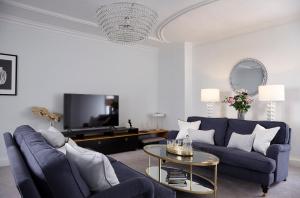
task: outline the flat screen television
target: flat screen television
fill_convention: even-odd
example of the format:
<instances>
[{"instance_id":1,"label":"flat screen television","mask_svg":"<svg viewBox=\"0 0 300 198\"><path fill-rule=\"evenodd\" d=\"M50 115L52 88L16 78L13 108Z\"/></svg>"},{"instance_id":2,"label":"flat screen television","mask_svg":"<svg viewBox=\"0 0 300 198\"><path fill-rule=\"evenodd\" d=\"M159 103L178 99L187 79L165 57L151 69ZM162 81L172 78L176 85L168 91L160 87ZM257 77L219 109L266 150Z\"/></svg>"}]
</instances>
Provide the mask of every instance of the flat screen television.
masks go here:
<instances>
[{"instance_id":1,"label":"flat screen television","mask_svg":"<svg viewBox=\"0 0 300 198\"><path fill-rule=\"evenodd\" d=\"M64 129L70 129L68 130L74 129L95 128L99 128L117 126L119 125L119 96L115 95L101 95L79 94L64 94Z\"/></svg>"}]
</instances>

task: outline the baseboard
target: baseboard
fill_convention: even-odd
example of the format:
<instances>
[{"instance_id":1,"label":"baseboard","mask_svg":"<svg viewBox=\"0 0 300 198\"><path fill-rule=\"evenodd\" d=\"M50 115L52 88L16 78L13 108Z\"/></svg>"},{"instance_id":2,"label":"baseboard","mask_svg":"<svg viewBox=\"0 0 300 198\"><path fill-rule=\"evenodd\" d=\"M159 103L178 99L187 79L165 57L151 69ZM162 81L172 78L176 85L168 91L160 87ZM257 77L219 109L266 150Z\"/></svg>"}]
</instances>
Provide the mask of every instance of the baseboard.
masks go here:
<instances>
[{"instance_id":1,"label":"baseboard","mask_svg":"<svg viewBox=\"0 0 300 198\"><path fill-rule=\"evenodd\" d=\"M0 159L0 167L7 166L9 166L9 162L8 159Z\"/></svg>"},{"instance_id":2,"label":"baseboard","mask_svg":"<svg viewBox=\"0 0 300 198\"><path fill-rule=\"evenodd\" d=\"M300 159L298 158L290 158L289 164L293 166L298 167L300 168Z\"/></svg>"}]
</instances>

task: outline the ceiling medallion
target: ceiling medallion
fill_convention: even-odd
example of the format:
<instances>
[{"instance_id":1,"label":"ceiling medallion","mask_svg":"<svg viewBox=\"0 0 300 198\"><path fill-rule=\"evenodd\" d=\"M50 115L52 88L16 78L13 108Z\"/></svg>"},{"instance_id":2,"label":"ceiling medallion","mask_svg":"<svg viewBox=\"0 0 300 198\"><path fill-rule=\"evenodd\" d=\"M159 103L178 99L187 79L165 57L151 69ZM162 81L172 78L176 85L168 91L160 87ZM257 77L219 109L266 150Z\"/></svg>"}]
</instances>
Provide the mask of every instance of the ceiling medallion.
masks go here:
<instances>
[{"instance_id":1,"label":"ceiling medallion","mask_svg":"<svg viewBox=\"0 0 300 198\"><path fill-rule=\"evenodd\" d=\"M151 9L141 4L136 3L122 2L101 6L97 11L98 24L108 39L111 41L124 44L133 44L147 39L157 21L158 17L157 13Z\"/></svg>"}]
</instances>

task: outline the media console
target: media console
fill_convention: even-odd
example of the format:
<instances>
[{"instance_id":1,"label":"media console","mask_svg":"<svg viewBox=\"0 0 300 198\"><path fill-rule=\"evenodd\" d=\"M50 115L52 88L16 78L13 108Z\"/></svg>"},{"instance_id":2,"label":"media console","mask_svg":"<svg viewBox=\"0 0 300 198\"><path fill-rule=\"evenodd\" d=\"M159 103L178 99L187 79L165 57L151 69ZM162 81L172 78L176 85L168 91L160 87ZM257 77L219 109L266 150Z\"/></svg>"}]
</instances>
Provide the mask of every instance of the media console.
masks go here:
<instances>
[{"instance_id":1,"label":"media console","mask_svg":"<svg viewBox=\"0 0 300 198\"><path fill-rule=\"evenodd\" d=\"M88 148L95 150L104 154L110 154L134 150L138 149L140 144L140 138L144 136L154 135L157 137L166 138L168 131L163 129L155 130L147 130L139 131L131 128L125 129L127 128L120 130L120 129L108 131L103 131L102 129L98 131L95 130L91 131L82 131L78 130L78 131L67 132L67 131L63 132L64 136L72 138L78 145L83 147Z\"/></svg>"}]
</instances>

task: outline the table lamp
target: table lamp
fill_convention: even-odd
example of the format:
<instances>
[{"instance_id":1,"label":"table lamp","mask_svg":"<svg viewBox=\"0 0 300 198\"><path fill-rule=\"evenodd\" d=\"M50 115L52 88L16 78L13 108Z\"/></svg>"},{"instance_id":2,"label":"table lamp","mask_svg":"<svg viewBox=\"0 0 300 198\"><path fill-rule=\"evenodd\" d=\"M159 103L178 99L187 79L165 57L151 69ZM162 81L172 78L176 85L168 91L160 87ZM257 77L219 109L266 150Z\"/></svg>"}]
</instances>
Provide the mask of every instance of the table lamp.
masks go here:
<instances>
[{"instance_id":1,"label":"table lamp","mask_svg":"<svg viewBox=\"0 0 300 198\"><path fill-rule=\"evenodd\" d=\"M160 122L162 118L166 117L166 114L164 113L156 112L152 114L152 117L155 119L156 123L156 130L159 130L160 126L159 125L159 120Z\"/></svg>"},{"instance_id":2,"label":"table lamp","mask_svg":"<svg viewBox=\"0 0 300 198\"><path fill-rule=\"evenodd\" d=\"M261 101L265 101L269 102L267 106L267 118L270 122L271 121L275 120L275 116L276 106L275 102L280 101L284 101L285 99L285 92L284 85L265 85L263 86L259 86L259 100Z\"/></svg>"},{"instance_id":3,"label":"table lamp","mask_svg":"<svg viewBox=\"0 0 300 198\"><path fill-rule=\"evenodd\" d=\"M220 93L219 89L201 89L201 100L202 102L206 102L207 108L207 115L208 117L212 117L214 112L214 103L219 102L220 100Z\"/></svg>"}]
</instances>

